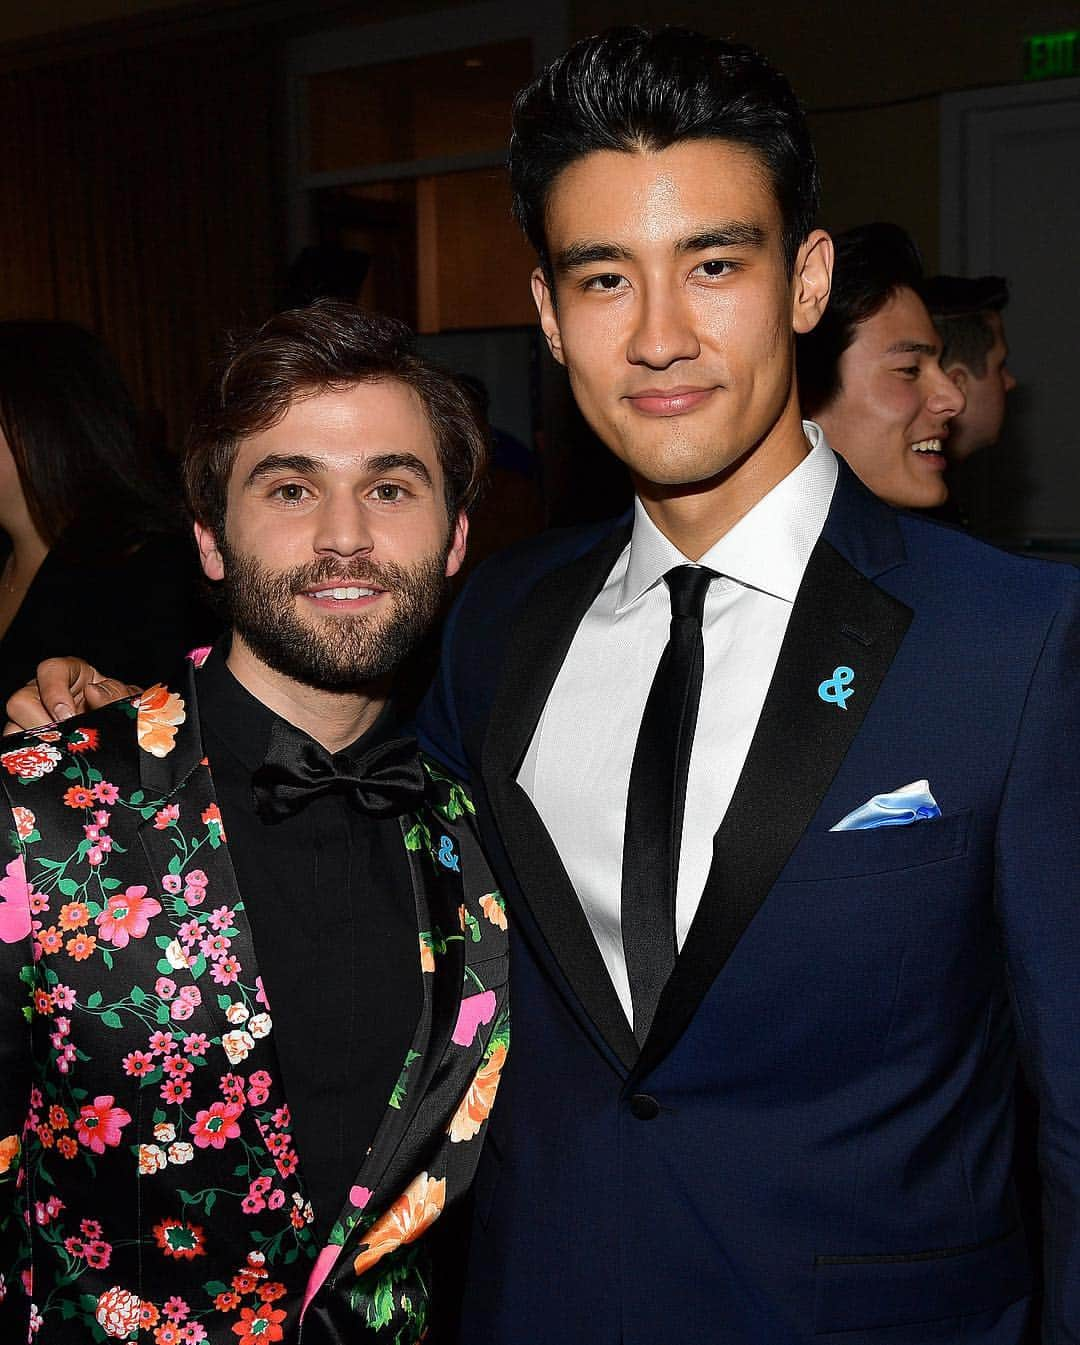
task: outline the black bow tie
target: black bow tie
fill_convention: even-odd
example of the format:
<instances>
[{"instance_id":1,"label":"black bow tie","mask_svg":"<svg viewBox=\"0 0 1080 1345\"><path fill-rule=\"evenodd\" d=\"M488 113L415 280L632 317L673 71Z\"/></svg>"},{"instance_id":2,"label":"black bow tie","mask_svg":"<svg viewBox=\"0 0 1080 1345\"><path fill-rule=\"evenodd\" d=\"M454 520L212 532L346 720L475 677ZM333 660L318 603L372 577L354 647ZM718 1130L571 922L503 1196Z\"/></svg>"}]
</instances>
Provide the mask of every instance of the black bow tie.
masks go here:
<instances>
[{"instance_id":1,"label":"black bow tie","mask_svg":"<svg viewBox=\"0 0 1080 1345\"><path fill-rule=\"evenodd\" d=\"M342 792L357 809L376 818L400 816L423 797L426 782L413 737L387 741L354 758L345 753L333 754L281 719L275 721L264 763L253 773L252 786L256 811L264 822L278 822L292 815L314 799L331 792Z\"/></svg>"}]
</instances>

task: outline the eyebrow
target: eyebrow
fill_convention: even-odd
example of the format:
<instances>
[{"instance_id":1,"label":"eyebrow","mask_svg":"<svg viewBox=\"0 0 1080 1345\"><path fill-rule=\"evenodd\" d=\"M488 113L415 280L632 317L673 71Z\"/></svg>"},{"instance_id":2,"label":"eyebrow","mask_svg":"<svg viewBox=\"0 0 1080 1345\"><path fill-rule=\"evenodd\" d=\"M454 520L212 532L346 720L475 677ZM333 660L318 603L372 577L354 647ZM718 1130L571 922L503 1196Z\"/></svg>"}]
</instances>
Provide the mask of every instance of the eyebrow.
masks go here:
<instances>
[{"instance_id":1,"label":"eyebrow","mask_svg":"<svg viewBox=\"0 0 1080 1345\"><path fill-rule=\"evenodd\" d=\"M673 247L677 255L719 248L763 246L768 237L766 229L755 223L744 221L730 221L698 232L678 240ZM615 242L596 241L571 244L557 254L554 260L556 270L560 273L600 263L633 260L633 251Z\"/></svg>"},{"instance_id":2,"label":"eyebrow","mask_svg":"<svg viewBox=\"0 0 1080 1345\"><path fill-rule=\"evenodd\" d=\"M888 356L896 354L906 354L910 353L923 354L929 357L935 357L940 353L937 345L920 342L903 340L894 343L888 347L884 353Z\"/></svg>"},{"instance_id":3,"label":"eyebrow","mask_svg":"<svg viewBox=\"0 0 1080 1345\"><path fill-rule=\"evenodd\" d=\"M244 486L248 488L264 477L280 473L292 473L309 476L318 474L326 469L326 460L300 454L270 454L254 465L245 479ZM430 471L420 458L410 453L387 453L365 459L364 467L372 476L394 471L406 471L428 486L433 484Z\"/></svg>"}]
</instances>

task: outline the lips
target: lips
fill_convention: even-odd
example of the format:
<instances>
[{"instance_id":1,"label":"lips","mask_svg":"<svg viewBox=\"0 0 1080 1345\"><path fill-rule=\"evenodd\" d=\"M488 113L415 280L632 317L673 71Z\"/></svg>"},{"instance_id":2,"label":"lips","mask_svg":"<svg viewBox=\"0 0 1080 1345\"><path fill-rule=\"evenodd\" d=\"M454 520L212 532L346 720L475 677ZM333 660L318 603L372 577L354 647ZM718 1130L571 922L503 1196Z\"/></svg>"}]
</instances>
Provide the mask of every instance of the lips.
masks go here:
<instances>
[{"instance_id":1,"label":"lips","mask_svg":"<svg viewBox=\"0 0 1080 1345\"><path fill-rule=\"evenodd\" d=\"M679 386L668 389L648 388L628 395L626 399L636 411L647 416L668 417L677 416L694 411L712 396L716 387Z\"/></svg>"}]
</instances>

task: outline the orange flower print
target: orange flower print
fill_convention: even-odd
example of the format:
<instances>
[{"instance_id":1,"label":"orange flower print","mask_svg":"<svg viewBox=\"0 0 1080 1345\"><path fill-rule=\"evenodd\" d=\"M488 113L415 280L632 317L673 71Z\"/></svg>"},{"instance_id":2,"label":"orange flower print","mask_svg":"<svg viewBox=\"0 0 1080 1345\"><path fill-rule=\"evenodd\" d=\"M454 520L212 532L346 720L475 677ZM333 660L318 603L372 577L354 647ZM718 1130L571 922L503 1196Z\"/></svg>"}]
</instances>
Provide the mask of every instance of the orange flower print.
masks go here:
<instances>
[{"instance_id":1,"label":"orange flower print","mask_svg":"<svg viewBox=\"0 0 1080 1345\"><path fill-rule=\"evenodd\" d=\"M102 1293L99 1297L95 1316L98 1323L103 1329L106 1336L115 1339L126 1339L139 1325L142 1304L140 1299L133 1293L119 1286L115 1286Z\"/></svg>"},{"instance_id":2,"label":"orange flower print","mask_svg":"<svg viewBox=\"0 0 1080 1345\"><path fill-rule=\"evenodd\" d=\"M507 920L503 903L501 897L496 893L490 893L481 897L479 903L482 912L491 923L503 931L507 931Z\"/></svg>"},{"instance_id":3,"label":"orange flower print","mask_svg":"<svg viewBox=\"0 0 1080 1345\"><path fill-rule=\"evenodd\" d=\"M82 786L74 786L65 791L63 798L65 805L72 808L86 809L92 807L95 801L92 790Z\"/></svg>"},{"instance_id":4,"label":"orange flower print","mask_svg":"<svg viewBox=\"0 0 1080 1345\"><path fill-rule=\"evenodd\" d=\"M241 1309L240 1318L230 1329L239 1337L238 1345L266 1345L270 1342L280 1342L283 1338L283 1328L281 1323L285 1321L287 1314L284 1310L274 1308L269 1304L264 1304L257 1309L245 1307Z\"/></svg>"},{"instance_id":5,"label":"orange flower print","mask_svg":"<svg viewBox=\"0 0 1080 1345\"><path fill-rule=\"evenodd\" d=\"M65 947L68 954L76 961L85 961L94 953L97 943L96 935L79 934L67 940Z\"/></svg>"},{"instance_id":6,"label":"orange flower print","mask_svg":"<svg viewBox=\"0 0 1080 1345\"><path fill-rule=\"evenodd\" d=\"M451 1121L448 1131L451 1141L455 1143L471 1140L477 1135L494 1102L507 1052L506 1044L500 1041L477 1072Z\"/></svg>"},{"instance_id":7,"label":"orange flower print","mask_svg":"<svg viewBox=\"0 0 1080 1345\"><path fill-rule=\"evenodd\" d=\"M185 722L186 716L183 698L159 684L150 688L134 701L137 711L137 740L141 749L159 758L167 756L175 748L176 727Z\"/></svg>"},{"instance_id":8,"label":"orange flower print","mask_svg":"<svg viewBox=\"0 0 1080 1345\"><path fill-rule=\"evenodd\" d=\"M24 779L38 779L51 772L61 759L61 753L49 743L39 743L35 745L24 744L0 755L0 764L9 774Z\"/></svg>"},{"instance_id":9,"label":"orange flower print","mask_svg":"<svg viewBox=\"0 0 1080 1345\"><path fill-rule=\"evenodd\" d=\"M7 1173L17 1161L20 1150L20 1141L18 1136L13 1134L0 1140L0 1175Z\"/></svg>"},{"instance_id":10,"label":"orange flower print","mask_svg":"<svg viewBox=\"0 0 1080 1345\"><path fill-rule=\"evenodd\" d=\"M435 973L435 959L433 950L429 941L429 936L419 935L421 969L423 973Z\"/></svg>"},{"instance_id":11,"label":"orange flower print","mask_svg":"<svg viewBox=\"0 0 1080 1345\"><path fill-rule=\"evenodd\" d=\"M359 1254L353 1262L356 1275L362 1275L389 1253L416 1239L439 1217L445 1204L446 1178L433 1179L426 1171L417 1176L406 1190L376 1222L368 1232Z\"/></svg>"},{"instance_id":12,"label":"orange flower print","mask_svg":"<svg viewBox=\"0 0 1080 1345\"><path fill-rule=\"evenodd\" d=\"M15 821L18 838L25 840L32 834L36 826L35 815L30 809L16 805L12 809L13 816Z\"/></svg>"},{"instance_id":13,"label":"orange flower print","mask_svg":"<svg viewBox=\"0 0 1080 1345\"><path fill-rule=\"evenodd\" d=\"M202 822L210 828L216 830L220 839L225 842L226 836L218 803L210 803L201 815Z\"/></svg>"}]
</instances>

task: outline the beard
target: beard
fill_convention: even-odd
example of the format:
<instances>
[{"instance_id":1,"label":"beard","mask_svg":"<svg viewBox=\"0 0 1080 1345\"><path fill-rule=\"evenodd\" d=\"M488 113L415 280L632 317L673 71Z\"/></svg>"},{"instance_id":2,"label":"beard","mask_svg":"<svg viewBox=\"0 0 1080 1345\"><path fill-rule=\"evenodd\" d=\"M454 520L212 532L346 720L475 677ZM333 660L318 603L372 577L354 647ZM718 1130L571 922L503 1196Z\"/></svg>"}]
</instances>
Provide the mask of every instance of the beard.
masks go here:
<instances>
[{"instance_id":1,"label":"beard","mask_svg":"<svg viewBox=\"0 0 1080 1345\"><path fill-rule=\"evenodd\" d=\"M265 567L253 555L236 553L226 544L218 543L225 569L223 587L232 627L261 661L282 675L318 690L338 692L355 691L394 672L422 640L438 613L446 590L445 568L449 545L409 567L387 562L325 560L279 572ZM313 587L370 587L383 590L391 610L303 621L296 610L296 595Z\"/></svg>"}]
</instances>

